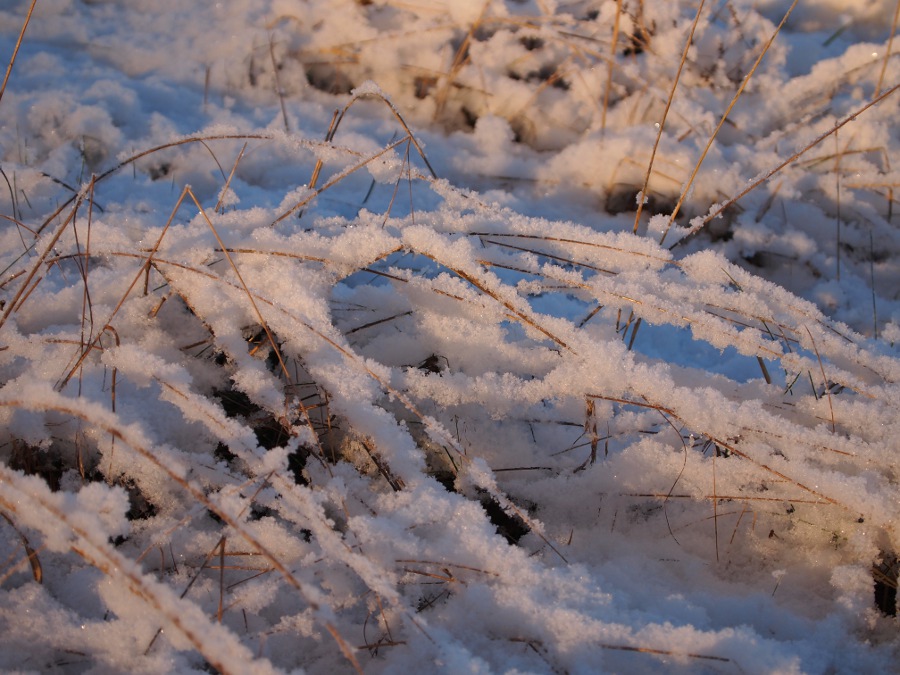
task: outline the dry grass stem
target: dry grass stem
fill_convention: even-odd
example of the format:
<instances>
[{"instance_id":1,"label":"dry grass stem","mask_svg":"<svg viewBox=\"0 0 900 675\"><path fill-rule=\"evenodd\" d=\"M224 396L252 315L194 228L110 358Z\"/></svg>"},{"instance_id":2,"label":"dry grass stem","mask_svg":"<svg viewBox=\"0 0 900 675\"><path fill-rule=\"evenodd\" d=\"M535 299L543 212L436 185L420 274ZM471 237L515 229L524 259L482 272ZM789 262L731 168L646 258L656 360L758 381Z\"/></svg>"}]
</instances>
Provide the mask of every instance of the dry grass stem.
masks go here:
<instances>
[{"instance_id":1,"label":"dry grass stem","mask_svg":"<svg viewBox=\"0 0 900 675\"><path fill-rule=\"evenodd\" d=\"M23 40L24 36L26 30L37 2L37 0L32 0L27 12L21 29L5 72L3 81L0 85L0 101L1 101L9 80L18 52Z\"/></svg>"},{"instance_id":2,"label":"dry grass stem","mask_svg":"<svg viewBox=\"0 0 900 675\"><path fill-rule=\"evenodd\" d=\"M720 130L725 123L731 111L743 93L746 87L765 55L799 1L793 0L791 5L759 54L755 62L743 79L734 96L721 117L719 122L711 135L692 172L673 210L668 219L667 225L660 239L660 246L664 243L667 234L691 188L703 162Z\"/></svg>"},{"instance_id":3,"label":"dry grass stem","mask_svg":"<svg viewBox=\"0 0 900 675\"><path fill-rule=\"evenodd\" d=\"M887 45L874 94L874 97L877 98L881 92L888 63L892 55L892 46L900 16L900 0L898 0L891 25L890 35L888 40Z\"/></svg>"},{"instance_id":4,"label":"dry grass stem","mask_svg":"<svg viewBox=\"0 0 900 675\"><path fill-rule=\"evenodd\" d=\"M601 130L605 131L606 127L606 121L613 75L619 38L620 20L622 12L622 0L617 0L616 4L615 17L608 61L607 74L604 90L601 118Z\"/></svg>"},{"instance_id":5,"label":"dry grass stem","mask_svg":"<svg viewBox=\"0 0 900 675\"><path fill-rule=\"evenodd\" d=\"M856 121L857 117L893 94L900 88L900 83L882 93L877 97L841 120L832 128L822 134L782 162L752 182L743 190L720 205L708 215L698 220L696 225L691 226L690 233L694 233L711 221L719 216L727 209L760 185L766 182L772 176L791 164L808 151L851 122Z\"/></svg>"},{"instance_id":6,"label":"dry grass stem","mask_svg":"<svg viewBox=\"0 0 900 675\"><path fill-rule=\"evenodd\" d=\"M654 162L672 103L690 47L693 43L695 32L706 0L701 0L699 4L684 47L677 71L668 96L662 117L657 124L657 135L653 146L637 204L633 233L637 234L644 203L648 197L648 188Z\"/></svg>"}]
</instances>

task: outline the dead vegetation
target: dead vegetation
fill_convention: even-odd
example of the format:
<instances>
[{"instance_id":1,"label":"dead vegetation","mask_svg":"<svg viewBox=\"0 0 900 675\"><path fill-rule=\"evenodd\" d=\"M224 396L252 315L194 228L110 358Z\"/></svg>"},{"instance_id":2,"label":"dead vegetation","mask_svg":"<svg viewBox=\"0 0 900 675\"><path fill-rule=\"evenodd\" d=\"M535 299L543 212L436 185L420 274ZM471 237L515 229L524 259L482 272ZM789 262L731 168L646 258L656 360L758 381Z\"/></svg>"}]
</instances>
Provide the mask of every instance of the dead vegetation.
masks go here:
<instances>
[{"instance_id":1,"label":"dead vegetation","mask_svg":"<svg viewBox=\"0 0 900 675\"><path fill-rule=\"evenodd\" d=\"M768 44L719 73L689 49L705 4L692 15L678 71L648 65L655 82L672 82L665 100L631 75L626 63L652 60L659 27L646 3L617 0L611 27L590 9L566 17L501 14L490 1L471 23L459 26L442 15L421 20L447 47L441 69L405 63L391 97L367 86L366 50L401 45L413 35L385 32L367 43L287 45L280 28L306 26L299 16L273 20L267 58L251 56L251 86L271 76L282 112L291 88L278 78L282 63L299 62L309 85L330 94L354 92L319 140L292 136L286 111L283 133L197 135L136 153L95 176L37 218L3 214L22 236L21 251L5 257L0 343L3 365L0 506L13 548L0 570L6 584L27 569L36 584L57 571L46 560L80 559L152 613L155 628L145 636L145 657L167 640L221 673L297 666L261 656L263 642L297 641L318 662L363 671L367 660L435 641L425 621L469 586L518 586L519 578L494 570L499 558L476 553L499 537L542 565L566 564L584 537L665 523L667 546L721 565L767 555L766 569L791 558L797 541L817 548L830 564L871 568L879 610L896 615L896 523L881 507L895 496L898 359L820 310L709 250L679 259L663 245L672 227L682 242L788 166L815 174L888 210L876 226L890 228L895 190L887 151L838 141L838 131L897 90L880 75L870 100L749 185L682 228L676 221L710 148L764 57ZM557 95L584 111L579 126L565 130L565 140L660 119L655 145L632 163L628 179L604 186L608 206L618 190L636 209L632 235L520 216L440 179L396 100L412 99L447 129L470 128L485 114L506 116L519 141L546 148L541 132ZM198 147L207 150L222 179L215 199L203 200L187 185L147 218L140 243L124 246L102 204L114 181L163 181L170 166ZM738 87L689 175L657 149L669 123L685 144L702 130L666 121L682 86L718 88L723 79ZM309 180L261 215L228 203L229 191L247 156L273 149L298 154ZM755 360L764 380L741 381L639 352L644 333L664 329L717 350ZM364 99L374 100L396 127L395 138L375 152L344 143L339 132ZM502 77L522 85L522 99L503 108L479 76L479 47L494 41L515 46ZM507 631L492 638L527 648L540 666L566 672L565 659L537 635ZM731 664L731 657L605 641L603 651ZM722 3L707 25L730 37L718 47L726 53L746 36L732 3ZM560 486L589 477L595 482L590 515L573 508ZM635 194L672 207L664 226L649 237ZM637 453L647 465L644 483L619 485L614 472L627 470ZM451 516L470 524L476 544L452 539ZM400 3L359 4L361 12L420 12ZM327 199L353 204L356 217L336 216ZM421 514L406 511L411 493L428 503ZM78 302L52 304L63 288ZM880 545L878 562L858 553Z\"/></svg>"}]
</instances>

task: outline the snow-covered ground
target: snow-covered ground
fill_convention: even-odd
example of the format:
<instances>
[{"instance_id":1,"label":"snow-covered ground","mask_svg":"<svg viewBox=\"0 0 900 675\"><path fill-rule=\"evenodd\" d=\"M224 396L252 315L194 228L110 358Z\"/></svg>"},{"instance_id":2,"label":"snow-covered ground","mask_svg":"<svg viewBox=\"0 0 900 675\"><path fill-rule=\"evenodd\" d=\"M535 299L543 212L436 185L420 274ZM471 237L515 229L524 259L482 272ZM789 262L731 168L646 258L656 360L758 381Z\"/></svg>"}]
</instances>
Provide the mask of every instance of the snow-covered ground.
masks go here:
<instances>
[{"instance_id":1,"label":"snow-covered ground","mask_svg":"<svg viewBox=\"0 0 900 675\"><path fill-rule=\"evenodd\" d=\"M799 0L773 0L287 0L192 3L175 0L38 0L0 99L0 668L7 672L614 673L894 673L900 661L896 598L900 527L900 220L897 213L900 83L895 0ZM0 65L11 63L31 1L9 0L0 6Z\"/></svg>"}]
</instances>

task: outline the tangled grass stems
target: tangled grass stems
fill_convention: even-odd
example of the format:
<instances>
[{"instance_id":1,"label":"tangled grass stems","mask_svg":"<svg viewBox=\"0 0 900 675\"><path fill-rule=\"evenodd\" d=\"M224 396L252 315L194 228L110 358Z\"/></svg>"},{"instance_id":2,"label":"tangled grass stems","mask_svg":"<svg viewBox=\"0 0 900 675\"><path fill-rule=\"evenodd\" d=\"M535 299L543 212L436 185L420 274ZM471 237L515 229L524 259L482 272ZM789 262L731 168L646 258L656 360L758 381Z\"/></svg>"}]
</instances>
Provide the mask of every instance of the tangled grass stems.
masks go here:
<instances>
[{"instance_id":1,"label":"tangled grass stems","mask_svg":"<svg viewBox=\"0 0 900 675\"><path fill-rule=\"evenodd\" d=\"M104 431L161 471L195 500L217 516L263 556L285 581L301 595L320 620L354 670L361 673L362 668L345 640L334 626L330 608L321 605L320 595L298 579L262 541L194 484L168 465L165 454L150 447L130 429L121 425L117 419L89 404L75 402L59 394L47 391L36 397L20 397L0 396L0 407L31 410L52 411L82 420ZM39 497L39 504L50 512L58 520L68 525L82 542L89 542L100 555L96 558L88 551L83 552L93 564L109 570L128 570L131 566L104 541L99 543L89 532L70 522L64 512ZM188 627L183 627L177 614L170 614L158 602L154 594L162 592L157 588L152 592L145 591L147 581L132 573L126 577L131 591L163 614L184 633L208 659L205 647ZM1 485L14 486L17 482L17 476L4 466L0 466ZM17 512L15 502L4 498L3 505L8 511Z\"/></svg>"},{"instance_id":2,"label":"tangled grass stems","mask_svg":"<svg viewBox=\"0 0 900 675\"><path fill-rule=\"evenodd\" d=\"M685 89L701 87L706 106L748 69L750 59L727 51L772 36L768 19L751 27L734 2L721 3L710 18L697 3L659 11L640 2L605 3L606 23L554 14L503 17L486 1L465 25L424 7L420 33L449 40L441 68L396 60L398 82L413 72L428 117L441 95L448 129L475 129L474 138L413 135L403 87L393 100L352 78L366 66L363 41L328 47L316 36L309 41L359 88L336 111L321 143L274 131L245 136L194 135L129 157L69 194L32 172L43 193L28 206L44 225L26 228L15 173L8 177L11 217L25 250L4 279L3 366L21 383L48 368L81 397L63 409L61 392L33 407L8 387L10 429L34 435L33 448L61 463L70 497L104 477L129 489L137 564L159 549L159 574L189 572L169 590L208 614L196 627L230 625L244 646L256 635L277 641L305 621L307 639L331 626L342 638L316 648L345 667L366 650L390 667L397 651L444 657L456 647L441 621L470 610L467 596L513 588L533 599L567 574L557 561L604 563L605 543L590 540L605 516L613 534L622 505L633 528L666 526L689 562L698 540L713 572L767 547L766 564L789 555L784 544L748 529L751 516L835 537L865 515L864 545L898 537L876 505L892 498L890 435L898 368L891 354L795 297L765 285L712 250L684 257L628 232L632 214L579 226L558 218L530 218L438 179L422 149L458 139L466 158L518 148L530 175L516 185L565 194L591 190L592 204L611 209L613 190L667 201L669 185L681 187L685 144L703 141L695 109L678 111ZM177 152L210 173L219 192L206 200L189 188L181 192L160 239L121 229L111 174L154 152L198 142ZM868 191L860 210L878 235L883 196L891 208L890 145L869 139L846 143L801 165L814 178L839 181L846 218L860 189ZM547 101L567 106L558 136L584 153L628 135L629 148L652 139L635 128L664 116L651 153L638 151L580 182L566 166L538 167L527 125L555 115L542 109ZM285 578L255 546L166 473L151 486L139 457L106 428L137 418L155 437L145 448L265 545L319 603L314 618L285 615L305 593L277 593ZM521 667L567 669L550 626L523 626L521 636L484 621L494 643L523 642L537 656ZM770 120L733 130L775 157L803 119L823 123L828 113L818 94L797 102L796 120L771 134L774 151L759 139ZM266 176L249 154L259 146L303 152L303 170L313 170L305 194L288 173ZM274 123L285 122L292 63L276 63L275 25L267 44L273 70L264 81ZM759 231L773 226L780 206L788 215L797 186L789 171L756 212ZM387 104L400 126L393 139L363 153L336 143L342 132L353 146L365 125L366 147L395 122L370 116ZM844 104L857 77L873 83L886 60L842 70L838 82ZM528 530L512 550L492 548L504 516ZM833 562L857 564L864 546L821 543ZM694 36L704 18L721 53L712 58L682 34ZM735 352L773 373L747 381L729 362ZM719 650L666 651L648 638L644 652L687 661ZM503 83L520 97L506 106L490 99L497 63ZM175 494L179 509L157 516L138 501ZM699 342L702 365L655 352L662 345L693 354L689 336ZM418 10L397 2L377 6L398 25ZM738 169L729 169L728 182L703 188L700 200L735 188ZM347 198L366 169L382 188ZM165 448L188 439L186 474ZM776 513L778 500L807 505L810 516ZM112 565L76 540L76 548L108 575ZM483 52L506 45L512 58L488 64ZM416 31L394 31L371 40L415 41ZM394 208L402 179L409 181L409 209ZM202 634L186 646L205 658L211 647ZM242 606L242 591L251 593L269 611ZM295 558L274 544L303 539ZM177 422L171 429L154 426L158 410ZM285 59L306 59L312 52L287 48ZM163 201L167 181L146 188ZM682 54L675 85L668 89L678 50ZM215 89L207 63L203 94ZM364 98L380 99L371 109L355 105ZM58 209L46 189L69 201ZM203 582L207 596L185 595ZM50 525L21 525L49 535ZM157 216L135 217L142 229ZM292 668L305 662L278 654ZM16 490L31 481L16 473ZM735 347L717 361L714 350Z\"/></svg>"},{"instance_id":3,"label":"tangled grass stems","mask_svg":"<svg viewBox=\"0 0 900 675\"><path fill-rule=\"evenodd\" d=\"M695 165L693 170L684 187L679 198L667 220L667 224L660 238L660 246L664 243L665 239L693 184L704 160L723 125L726 121L733 108L740 98L753 75L756 71L766 53L785 24L796 6L799 0L793 0L780 22L760 52L756 60L742 80L731 101L722 115L715 129L709 137L706 145Z\"/></svg>"}]
</instances>

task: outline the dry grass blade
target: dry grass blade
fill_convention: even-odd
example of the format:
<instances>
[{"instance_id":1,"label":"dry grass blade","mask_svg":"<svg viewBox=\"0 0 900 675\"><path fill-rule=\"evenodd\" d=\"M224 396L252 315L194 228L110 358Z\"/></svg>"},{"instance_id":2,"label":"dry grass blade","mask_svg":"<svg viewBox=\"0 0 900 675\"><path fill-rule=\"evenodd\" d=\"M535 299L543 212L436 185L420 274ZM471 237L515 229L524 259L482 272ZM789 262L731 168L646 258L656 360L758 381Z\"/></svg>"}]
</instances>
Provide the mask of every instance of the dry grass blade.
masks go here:
<instances>
[{"instance_id":1,"label":"dry grass blade","mask_svg":"<svg viewBox=\"0 0 900 675\"><path fill-rule=\"evenodd\" d=\"M27 508L31 511L46 512L47 521L62 524L76 536L78 543L72 546L72 550L115 581L122 583L126 591L169 621L220 673L238 673L239 669L231 667L242 655L249 656L246 649L240 645L232 634L220 628L214 641L206 635L211 625L195 606L181 603L175 598L168 588L144 575L98 534L84 527L52 499L49 491L29 490L25 491L17 488L17 474L0 464L0 504L15 513L20 508ZM211 647L216 644L229 646L229 661L222 660L220 653ZM275 673L270 664L257 661L253 664L262 672Z\"/></svg>"},{"instance_id":2,"label":"dry grass blade","mask_svg":"<svg viewBox=\"0 0 900 675\"><path fill-rule=\"evenodd\" d=\"M606 126L606 122L614 68L619 37L620 24L620 20L622 12L622 0L617 0L610 51L608 62L607 75L605 84L601 117L601 130L605 132Z\"/></svg>"},{"instance_id":3,"label":"dry grass blade","mask_svg":"<svg viewBox=\"0 0 900 675\"><path fill-rule=\"evenodd\" d=\"M741 192L725 201L709 214L692 225L689 231L692 235L708 223L721 215L724 211L774 175L794 162L808 151L851 122L855 121L858 116L895 93L900 87L899 83L882 93L871 101L845 117L832 128L817 137L801 149L751 183Z\"/></svg>"},{"instance_id":4,"label":"dry grass blade","mask_svg":"<svg viewBox=\"0 0 900 675\"><path fill-rule=\"evenodd\" d=\"M484 294L492 298L500 304L522 323L538 331L567 351L574 354L574 350L561 339L548 330L537 321L502 298L482 282L466 271L448 265L432 253L420 251L416 252L448 268L455 274L472 285Z\"/></svg>"},{"instance_id":5,"label":"dry grass blade","mask_svg":"<svg viewBox=\"0 0 900 675\"><path fill-rule=\"evenodd\" d=\"M891 25L890 36L888 40L886 50L880 71L878 81L875 90L874 95L877 99L881 91L889 59L892 57L892 46L900 16L900 0L898 0Z\"/></svg>"},{"instance_id":6,"label":"dry grass blade","mask_svg":"<svg viewBox=\"0 0 900 675\"><path fill-rule=\"evenodd\" d=\"M177 212L190 190L187 186L181 194L158 238L154 245L148 253L137 273L120 299L118 303L104 322L104 326L111 326L114 319L142 277L149 278L149 273L152 266L153 258L167 233L174 219ZM56 386L58 391L62 391L70 380L79 369L92 350L97 347L102 334L101 332L83 349L73 365L69 370L58 382ZM62 226L55 235L54 242L61 234Z\"/></svg>"},{"instance_id":7,"label":"dry grass blade","mask_svg":"<svg viewBox=\"0 0 900 675\"><path fill-rule=\"evenodd\" d=\"M454 84L457 74L468 59L468 49L475 33L484 20L489 6L492 0L485 0L480 13L476 20L471 24L464 38L455 52L453 60L448 71L444 77L443 85L435 97L435 118L442 114L448 100L450 90Z\"/></svg>"},{"instance_id":8,"label":"dry grass blade","mask_svg":"<svg viewBox=\"0 0 900 675\"><path fill-rule=\"evenodd\" d=\"M285 363L277 342L274 337L243 277L214 225L189 186L184 189L191 198L199 212L215 238L248 299L259 322L265 332L270 345L277 358L279 366L284 374L286 381L291 382L291 376Z\"/></svg>"},{"instance_id":9,"label":"dry grass blade","mask_svg":"<svg viewBox=\"0 0 900 675\"><path fill-rule=\"evenodd\" d=\"M640 647L625 645L599 644L602 649L636 652L655 655L683 657L704 660L709 660L723 662L731 662L731 659L719 656L682 652L644 647Z\"/></svg>"},{"instance_id":10,"label":"dry grass blade","mask_svg":"<svg viewBox=\"0 0 900 675\"><path fill-rule=\"evenodd\" d=\"M831 388L829 384L819 352L814 339L808 328L804 326L810 339L819 364L821 374L823 383L823 388L828 400L831 422L831 429L832 433L836 433L836 428L834 412L831 395Z\"/></svg>"},{"instance_id":11,"label":"dry grass blade","mask_svg":"<svg viewBox=\"0 0 900 675\"><path fill-rule=\"evenodd\" d=\"M10 516L4 511L0 511L0 514L20 538L27 557L28 562L31 567L33 580L40 584L43 580L43 572L41 564L36 551L32 548L28 539L24 533L18 528Z\"/></svg>"},{"instance_id":12,"label":"dry grass blade","mask_svg":"<svg viewBox=\"0 0 900 675\"><path fill-rule=\"evenodd\" d=\"M534 249L512 245L484 238L482 242L504 248L533 254L571 266L578 267L609 275L616 275L617 272L584 262L580 262L569 258Z\"/></svg>"},{"instance_id":13,"label":"dry grass blade","mask_svg":"<svg viewBox=\"0 0 900 675\"><path fill-rule=\"evenodd\" d=\"M737 448L734 442L723 440L700 429L696 431L701 435L709 439L712 443L729 452L745 459L765 471L813 495L824 502L847 509L845 505L821 492L802 483L758 460ZM639 401L598 394L588 393L588 397L639 407L655 410L665 415L677 419L690 429L690 425L688 421L681 417L675 409L667 407L647 401Z\"/></svg>"},{"instance_id":14,"label":"dry grass blade","mask_svg":"<svg viewBox=\"0 0 900 675\"><path fill-rule=\"evenodd\" d=\"M644 203L648 196L648 188L654 161L672 103L690 47L693 43L694 35L706 0L702 0L699 4L688 36L686 40L679 65L669 93L661 120L658 124L657 135L651 153L637 205L633 233L637 234Z\"/></svg>"},{"instance_id":15,"label":"dry grass blade","mask_svg":"<svg viewBox=\"0 0 900 675\"><path fill-rule=\"evenodd\" d=\"M615 246L576 239L546 235L500 232L475 231L466 234L473 237L495 237L516 238L569 244L600 249L614 253L619 253L646 259L668 265L679 267L681 262L661 255L657 256L639 251L635 251Z\"/></svg>"},{"instance_id":16,"label":"dry grass blade","mask_svg":"<svg viewBox=\"0 0 900 675\"><path fill-rule=\"evenodd\" d=\"M4 325L11 314L18 309L26 294L32 290L31 284L44 262L56 245L60 238L68 227L74 220L78 205L84 198L84 194L79 194L76 207L71 210L65 220L58 226L40 255L33 261L30 269L12 299L6 303L3 313L0 317L0 329Z\"/></svg>"},{"instance_id":17,"label":"dry grass blade","mask_svg":"<svg viewBox=\"0 0 900 675\"><path fill-rule=\"evenodd\" d=\"M4 93L16 59L18 52L23 40L24 36L26 30L37 2L37 0L32 0L28 10L12 54L9 61L0 90L0 99L1 101Z\"/></svg>"},{"instance_id":18,"label":"dry grass blade","mask_svg":"<svg viewBox=\"0 0 900 675\"><path fill-rule=\"evenodd\" d=\"M340 172L320 188L314 190L308 194L295 204L276 218L270 225L271 228L299 211L314 199L321 194L342 181L348 176L407 142L408 138L404 137L399 140L391 143L383 149L374 155L368 157L355 164L350 168Z\"/></svg>"},{"instance_id":19,"label":"dry grass blade","mask_svg":"<svg viewBox=\"0 0 900 675\"><path fill-rule=\"evenodd\" d=\"M245 141L235 161L222 189L219 199L214 209L214 211L218 213L224 211L224 203L230 189L230 185L239 164L243 156L247 146L247 142Z\"/></svg>"},{"instance_id":20,"label":"dry grass blade","mask_svg":"<svg viewBox=\"0 0 900 675\"><path fill-rule=\"evenodd\" d=\"M659 243L663 244L670 228L690 190L703 162L720 130L726 121L731 111L741 96L743 92L765 55L789 17L799 0L793 0L791 5L761 51L753 65L743 79L734 96L727 107L715 129L709 138L705 147L694 168L690 177L686 183L680 196L669 218Z\"/></svg>"},{"instance_id":21,"label":"dry grass blade","mask_svg":"<svg viewBox=\"0 0 900 675\"><path fill-rule=\"evenodd\" d=\"M391 149L408 140L414 145L419 155L429 170L433 178L437 178L437 176L418 142L406 122L393 103L384 95L379 92L366 91L355 94L340 112L335 112L325 138L325 143L332 143L340 125L347 113L358 101L368 98L375 98L382 101L390 110L405 132L406 136L397 142L389 145L387 149ZM323 162L320 158L316 163L309 185L309 189L315 189L319 175L323 166Z\"/></svg>"},{"instance_id":22,"label":"dry grass blade","mask_svg":"<svg viewBox=\"0 0 900 675\"><path fill-rule=\"evenodd\" d=\"M288 117L286 108L284 91L281 85L279 73L280 69L276 60L274 42L274 37L270 32L268 43L269 51L272 67L273 77L275 85L276 93L279 99L284 129L286 133L290 132Z\"/></svg>"},{"instance_id":23,"label":"dry grass blade","mask_svg":"<svg viewBox=\"0 0 900 675\"><path fill-rule=\"evenodd\" d=\"M118 369L114 366L111 371L110 386L110 409L114 414L116 411L116 392L118 376ZM111 436L107 476L111 476L115 475L113 471L113 463L116 441L115 436ZM108 332L112 334L114 338L116 346L120 346L121 342L117 331L108 323L98 337L98 341L104 332Z\"/></svg>"},{"instance_id":24,"label":"dry grass blade","mask_svg":"<svg viewBox=\"0 0 900 675\"><path fill-rule=\"evenodd\" d=\"M0 396L0 407L46 412L51 411L90 423L96 428L112 436L161 471L195 500L217 516L263 556L291 587L298 591L338 644L342 652L357 672L363 672L348 644L333 625L330 616L331 612L322 607L318 599L319 594L300 581L272 551L239 521L207 496L202 488L185 479L180 472L170 466L164 452L145 446L143 440L135 436L132 429L122 426L107 414L90 405L76 403L57 393L47 392L43 395L18 398ZM5 482L14 486L15 476L8 468L0 466L0 483ZM96 538L68 523L83 541L92 541ZM54 513L62 522L70 522L61 511L54 509ZM14 505L0 500L8 510L15 511ZM158 602L153 598L154 606L158 606Z\"/></svg>"},{"instance_id":25,"label":"dry grass blade","mask_svg":"<svg viewBox=\"0 0 900 675\"><path fill-rule=\"evenodd\" d=\"M207 566L209 562L215 554L224 538L223 536L207 554L203 561L197 568L184 589L178 597L182 599L186 597L190 590L199 578L202 572ZM149 653L158 638L163 632L161 627L154 635L143 652L145 656ZM138 557L138 562L141 560Z\"/></svg>"},{"instance_id":26,"label":"dry grass blade","mask_svg":"<svg viewBox=\"0 0 900 675\"><path fill-rule=\"evenodd\" d=\"M325 138L325 143L331 143L337 130L337 127L342 116L340 111L335 110L327 132ZM318 157L309 183L309 189L315 189L321 170L325 164L322 159Z\"/></svg>"},{"instance_id":27,"label":"dry grass blade","mask_svg":"<svg viewBox=\"0 0 900 675\"><path fill-rule=\"evenodd\" d=\"M84 254L76 260L82 279L83 288L82 299L81 344L82 351L88 342L92 340L94 327L93 310L88 281L89 277L91 253L91 233L93 218L93 191L94 181L92 180L90 185L91 189L88 200L88 212L87 235ZM77 250L81 253L81 244L78 237L78 229L73 226L73 232L75 236ZM85 339L85 323L89 323L88 333L89 337Z\"/></svg>"}]
</instances>

